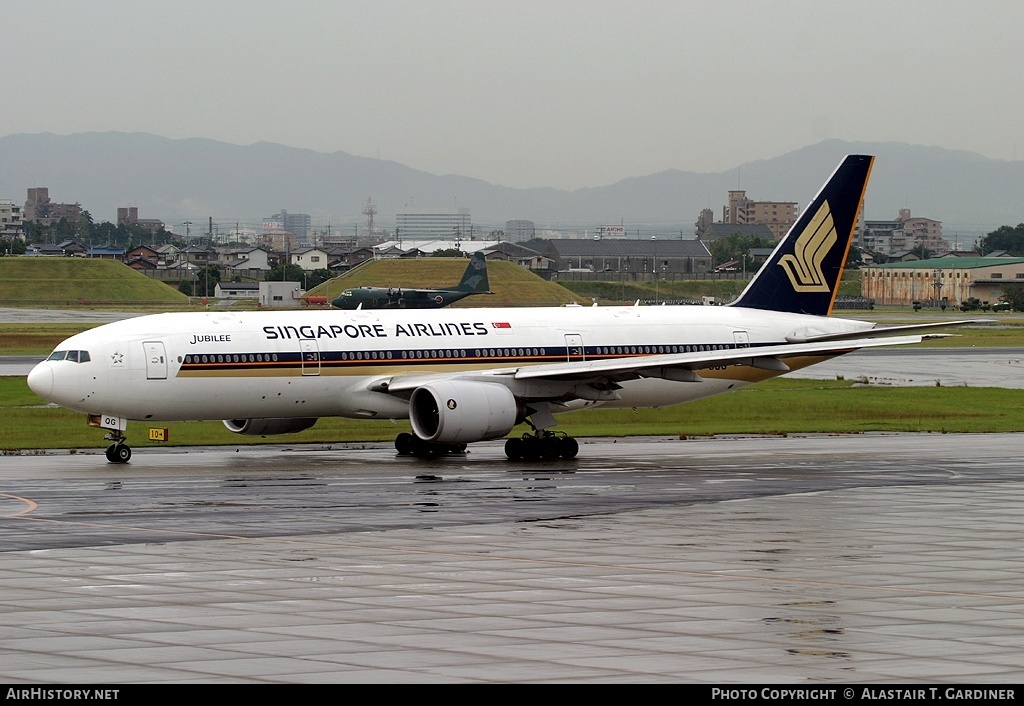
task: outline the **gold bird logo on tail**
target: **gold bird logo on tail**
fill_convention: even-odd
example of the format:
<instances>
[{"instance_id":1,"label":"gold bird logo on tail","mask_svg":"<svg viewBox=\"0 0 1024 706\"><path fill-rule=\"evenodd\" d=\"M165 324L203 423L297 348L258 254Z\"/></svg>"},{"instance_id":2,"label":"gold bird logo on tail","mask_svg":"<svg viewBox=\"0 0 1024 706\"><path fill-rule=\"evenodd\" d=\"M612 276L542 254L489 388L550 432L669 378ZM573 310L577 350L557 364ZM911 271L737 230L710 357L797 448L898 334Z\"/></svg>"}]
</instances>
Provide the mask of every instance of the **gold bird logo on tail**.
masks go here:
<instances>
[{"instance_id":1,"label":"gold bird logo on tail","mask_svg":"<svg viewBox=\"0 0 1024 706\"><path fill-rule=\"evenodd\" d=\"M794 254L786 254L779 258L779 266L783 267L795 291L800 292L829 292L830 288L822 269L822 262L829 251L837 241L837 235L828 204L825 200L806 228L794 244Z\"/></svg>"}]
</instances>

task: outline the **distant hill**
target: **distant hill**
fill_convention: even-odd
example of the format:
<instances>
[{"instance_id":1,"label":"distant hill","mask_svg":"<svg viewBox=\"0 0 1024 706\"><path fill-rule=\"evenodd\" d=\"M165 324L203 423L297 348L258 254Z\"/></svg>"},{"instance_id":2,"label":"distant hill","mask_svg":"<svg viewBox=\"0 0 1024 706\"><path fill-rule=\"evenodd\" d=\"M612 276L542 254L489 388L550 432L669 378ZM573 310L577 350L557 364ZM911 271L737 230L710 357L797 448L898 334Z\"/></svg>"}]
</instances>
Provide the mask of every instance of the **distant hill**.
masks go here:
<instances>
[{"instance_id":1,"label":"distant hill","mask_svg":"<svg viewBox=\"0 0 1024 706\"><path fill-rule=\"evenodd\" d=\"M751 199L807 203L846 153L870 153L878 156L866 202L866 216L872 219L894 219L903 206L914 214L943 221L946 237L960 233L985 233L999 226L1024 223L1024 161L992 160L973 153L910 144L825 141L768 160L754 161L720 173L698 173L674 170L630 178L602 187L567 191L547 188L514 189L463 176L429 174L389 161L358 157L340 151L329 154L265 143L242 146L204 139L169 139L147 134L110 132L67 135L21 134L0 137L0 197L24 203L27 187L47 186L55 202L79 202L99 221L115 221L118 206L137 206L141 218L158 218L182 231L181 222L192 221L194 232L204 230L209 217L223 228L238 222L252 227L279 210L310 214L315 224L350 231L363 225L361 210L371 196L378 208L377 223L392 228L395 212L407 206L425 208L469 207L474 224L486 232L513 218L531 219L540 227L562 229L621 223L632 228L691 236L700 209L710 208L719 219L729 189L745 189Z\"/></svg>"},{"instance_id":2,"label":"distant hill","mask_svg":"<svg viewBox=\"0 0 1024 706\"><path fill-rule=\"evenodd\" d=\"M100 259L41 257L0 257L0 306L61 306L91 304L116 304L122 306L145 305L187 305L190 298L162 282L152 279L119 262Z\"/></svg>"},{"instance_id":3,"label":"distant hill","mask_svg":"<svg viewBox=\"0 0 1024 706\"><path fill-rule=\"evenodd\" d=\"M438 288L457 284L465 271L468 260L459 258L430 258L396 259L369 261L352 271L323 283L309 292L310 296L327 296L329 301L335 298L345 289L368 286L404 288ZM487 261L488 279L493 294L474 295L456 302L453 307L555 306L571 303L591 303L589 299L583 299L556 283L550 282L513 263L501 261Z\"/></svg>"}]
</instances>

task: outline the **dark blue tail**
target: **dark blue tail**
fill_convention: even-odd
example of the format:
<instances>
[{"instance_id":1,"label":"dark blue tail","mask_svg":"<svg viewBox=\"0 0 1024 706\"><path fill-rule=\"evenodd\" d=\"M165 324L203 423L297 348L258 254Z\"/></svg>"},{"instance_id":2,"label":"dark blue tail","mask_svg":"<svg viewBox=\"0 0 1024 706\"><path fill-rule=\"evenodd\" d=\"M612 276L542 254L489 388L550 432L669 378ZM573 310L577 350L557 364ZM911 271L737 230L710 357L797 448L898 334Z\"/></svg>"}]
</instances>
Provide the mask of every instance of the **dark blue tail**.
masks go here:
<instances>
[{"instance_id":1,"label":"dark blue tail","mask_svg":"<svg viewBox=\"0 0 1024 706\"><path fill-rule=\"evenodd\" d=\"M803 210L797 221L732 306L825 316L830 313L837 294L872 166L875 157L866 155L849 155L842 162L809 205Z\"/></svg>"}]
</instances>

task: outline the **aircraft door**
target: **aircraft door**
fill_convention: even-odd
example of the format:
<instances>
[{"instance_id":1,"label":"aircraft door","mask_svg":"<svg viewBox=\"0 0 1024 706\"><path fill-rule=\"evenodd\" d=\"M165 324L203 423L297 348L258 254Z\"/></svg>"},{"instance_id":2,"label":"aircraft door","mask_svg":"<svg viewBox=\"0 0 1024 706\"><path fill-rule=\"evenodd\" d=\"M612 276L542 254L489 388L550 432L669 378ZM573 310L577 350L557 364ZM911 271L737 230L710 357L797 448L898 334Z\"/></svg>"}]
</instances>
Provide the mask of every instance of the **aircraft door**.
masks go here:
<instances>
[{"instance_id":1,"label":"aircraft door","mask_svg":"<svg viewBox=\"0 0 1024 706\"><path fill-rule=\"evenodd\" d=\"M302 363L302 375L307 376L311 375L315 376L320 374L320 358L317 341L316 339L300 339L300 351Z\"/></svg>"},{"instance_id":2,"label":"aircraft door","mask_svg":"<svg viewBox=\"0 0 1024 706\"><path fill-rule=\"evenodd\" d=\"M734 338L734 342L737 348L749 348L749 341L748 332L744 331L734 331L733 334Z\"/></svg>"},{"instance_id":3,"label":"aircraft door","mask_svg":"<svg viewBox=\"0 0 1024 706\"><path fill-rule=\"evenodd\" d=\"M582 335L576 334L567 334L564 336L566 345L567 359L568 362L585 360L585 349L583 343Z\"/></svg>"},{"instance_id":4,"label":"aircraft door","mask_svg":"<svg viewBox=\"0 0 1024 706\"><path fill-rule=\"evenodd\" d=\"M146 364L147 379L152 380L160 380L167 379L167 365L165 349L163 342L143 342Z\"/></svg>"}]
</instances>

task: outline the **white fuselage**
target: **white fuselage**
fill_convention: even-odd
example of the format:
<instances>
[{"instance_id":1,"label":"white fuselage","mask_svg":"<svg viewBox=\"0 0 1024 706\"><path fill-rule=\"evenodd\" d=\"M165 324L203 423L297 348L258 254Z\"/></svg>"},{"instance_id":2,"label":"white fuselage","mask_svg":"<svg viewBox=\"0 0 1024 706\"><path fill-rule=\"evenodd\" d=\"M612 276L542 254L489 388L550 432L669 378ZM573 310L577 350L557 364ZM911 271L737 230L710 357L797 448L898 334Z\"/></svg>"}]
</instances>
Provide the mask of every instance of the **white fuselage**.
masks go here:
<instances>
[{"instance_id":1,"label":"white fuselage","mask_svg":"<svg viewBox=\"0 0 1024 706\"><path fill-rule=\"evenodd\" d=\"M29 375L29 386L42 396L62 406L90 414L106 414L144 421L335 416L370 418L407 418L408 400L380 390L380 381L406 375L485 374L524 366L786 343L786 337L853 332L872 328L864 322L741 308L705 306L591 307L350 311L313 311L162 314L139 317L105 325L69 338L55 350L87 352L88 362L54 358L39 364ZM700 383L655 379L627 380L615 400L578 401L572 408L594 405L635 407L675 405L780 374L736 366L703 373Z\"/></svg>"}]
</instances>

